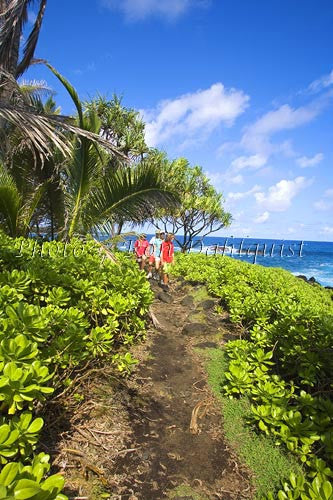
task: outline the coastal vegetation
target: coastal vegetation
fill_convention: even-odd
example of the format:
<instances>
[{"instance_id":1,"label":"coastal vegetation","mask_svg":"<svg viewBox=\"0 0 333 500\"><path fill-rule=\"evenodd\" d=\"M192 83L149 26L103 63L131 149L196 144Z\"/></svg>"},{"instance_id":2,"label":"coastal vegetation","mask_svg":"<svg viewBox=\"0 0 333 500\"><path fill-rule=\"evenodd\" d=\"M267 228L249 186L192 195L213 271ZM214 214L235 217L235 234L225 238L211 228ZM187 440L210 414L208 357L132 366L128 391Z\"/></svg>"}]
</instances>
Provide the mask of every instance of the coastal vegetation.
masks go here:
<instances>
[{"instance_id":1,"label":"coastal vegetation","mask_svg":"<svg viewBox=\"0 0 333 500\"><path fill-rule=\"evenodd\" d=\"M223 207L224 201L200 166L193 166L183 157L170 162L165 153L148 147L145 141L145 127L138 111L122 105L121 99L99 96L83 103L75 89L59 71L43 60L35 60L34 56L46 6L46 0L37 1L38 11L30 33L26 36L29 0L1 0L0 5L0 405L0 499L65 500L63 476L50 473L50 456L41 451L41 435L44 425L43 413L46 403L65 391L73 390L78 372L107 362L118 376L129 374L137 362L129 348L145 338L147 317L153 297L150 285L129 254L109 250L97 241L103 233L113 237L120 236L125 225L142 225L146 222L184 236L175 238L184 254L204 237L229 225L232 217ZM218 299L217 315L227 309L231 321L240 328L240 338L228 342L214 354L209 375L214 389L224 400L226 434L232 442L239 430L227 425L236 415L245 435L241 457L254 469L259 460L254 448L266 435L272 445L265 461L276 462L276 476L266 469L258 470L257 494L263 499L332 500L333 456L332 348L333 316L332 294L318 286L312 286L281 270L248 265L223 256L178 255L173 275L205 284L211 295ZM75 116L63 116L52 92L43 82L18 81L32 63L45 64L67 91L76 109ZM159 291L163 298L172 303L172 297ZM47 241L41 243L41 232Z\"/></svg>"},{"instance_id":2,"label":"coastal vegetation","mask_svg":"<svg viewBox=\"0 0 333 500\"><path fill-rule=\"evenodd\" d=\"M225 396L248 401L251 409L246 421L253 428L273 439L276 445L284 448L294 455L302 466L302 473L292 473L282 483L279 490L265 495L266 499L331 499L333 495L331 481L333 476L332 465L333 408L332 397L332 352L333 306L330 292L318 286L312 286L296 278L286 271L249 265L227 257L208 257L201 255L179 255L174 273L189 280L202 282L206 284L210 293L221 300L217 310L222 312L224 306L229 312L231 321L243 328L240 339L227 342L223 351L224 367L224 382L220 389Z\"/></svg>"},{"instance_id":3,"label":"coastal vegetation","mask_svg":"<svg viewBox=\"0 0 333 500\"><path fill-rule=\"evenodd\" d=\"M231 214L225 211L223 205L223 195L216 190L209 179L200 166L190 166L189 162L184 158L179 158L171 162L162 154L159 154L159 161L162 167L162 174L171 189L177 191L181 200L179 204L175 204L171 207L163 208L157 211L156 217L151 220L156 227L163 226L165 231L170 230L177 235L175 239L180 248L183 253L192 248L198 245L203 241L204 237L230 225L232 219Z\"/></svg>"},{"instance_id":4,"label":"coastal vegetation","mask_svg":"<svg viewBox=\"0 0 333 500\"><path fill-rule=\"evenodd\" d=\"M131 149L126 149L127 156L105 139L113 149L112 153L90 138L72 134L67 143L69 155L64 157L58 149L44 160L32 155L30 148L20 145L20 149L9 147L7 154L2 156L0 167L0 190L2 195L0 205L0 224L12 236L26 236L33 225L39 229L40 224L49 229L50 234L68 240L77 235L94 234L97 230L110 232L115 223L130 221L134 223L143 223L157 208L177 205L178 199L176 194L169 189L163 180L157 165L151 163L144 158L140 162L130 163ZM48 66L67 89L76 107L77 113L75 120L77 127L95 135L106 134L106 125L102 123L93 102L91 107L84 108L75 90L66 79L53 68ZM126 137L127 131L123 130L122 137ZM14 131L16 141L22 138L16 136Z\"/></svg>"},{"instance_id":5,"label":"coastal vegetation","mask_svg":"<svg viewBox=\"0 0 333 500\"><path fill-rule=\"evenodd\" d=\"M46 500L67 498L61 492L64 482L63 477L58 475L45 477L50 467L48 454L42 453L34 454L44 422L40 415L45 399L75 385L76 369L81 366L97 365L105 356L114 366L115 372L127 373L135 362L128 350L132 344L145 336L145 317L152 299L150 287L143 274L139 271L132 258L124 254L117 255L116 262L106 257L97 243L91 240L84 243L74 238L70 243L51 242L36 246L36 241L22 238L12 239L0 232L0 366L1 370L0 383L1 418L0 435L0 461L3 466L0 476L0 498Z\"/></svg>"}]
</instances>

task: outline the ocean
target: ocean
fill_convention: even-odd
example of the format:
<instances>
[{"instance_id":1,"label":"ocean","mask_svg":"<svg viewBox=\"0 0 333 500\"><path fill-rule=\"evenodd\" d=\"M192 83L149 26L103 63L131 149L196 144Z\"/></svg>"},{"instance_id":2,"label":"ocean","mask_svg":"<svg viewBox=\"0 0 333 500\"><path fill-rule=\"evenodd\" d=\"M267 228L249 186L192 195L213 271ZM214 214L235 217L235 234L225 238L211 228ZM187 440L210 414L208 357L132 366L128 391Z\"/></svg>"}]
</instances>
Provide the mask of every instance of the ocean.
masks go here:
<instances>
[{"instance_id":1,"label":"ocean","mask_svg":"<svg viewBox=\"0 0 333 500\"><path fill-rule=\"evenodd\" d=\"M309 278L313 277L323 286L333 286L333 242L322 242L286 240L242 238L230 238L209 236L204 238L202 247L198 246L191 249L191 251L198 252L200 251L207 254L222 253L225 245L225 254L246 262L258 264L269 267L278 267L286 269L295 275L303 275ZM120 245L122 249L128 249L130 244L129 241L124 245ZM131 238L131 245L133 245L135 239ZM179 250L176 243L174 249ZM255 251L257 247L257 255L255 259ZM148 240L152 235L147 236ZM241 252L239 250L242 243Z\"/></svg>"}]
</instances>

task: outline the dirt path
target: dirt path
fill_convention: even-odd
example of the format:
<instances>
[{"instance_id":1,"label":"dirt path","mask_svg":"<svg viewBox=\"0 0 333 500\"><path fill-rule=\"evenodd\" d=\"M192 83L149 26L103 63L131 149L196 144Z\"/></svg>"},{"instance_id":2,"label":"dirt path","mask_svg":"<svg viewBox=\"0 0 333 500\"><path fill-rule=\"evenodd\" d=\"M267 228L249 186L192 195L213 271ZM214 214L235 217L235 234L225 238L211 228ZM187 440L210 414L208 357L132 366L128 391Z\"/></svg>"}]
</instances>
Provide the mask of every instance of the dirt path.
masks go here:
<instances>
[{"instance_id":1,"label":"dirt path","mask_svg":"<svg viewBox=\"0 0 333 500\"><path fill-rule=\"evenodd\" d=\"M75 427L82 424L81 432L68 433L60 447L58 464L71 463L69 451L82 437L88 428L116 429L113 436L99 434L105 450L97 450L86 444L85 459L96 465L103 474L106 491L114 491L109 498L116 500L157 500L167 498L179 500L241 499L249 498L249 482L246 474L230 452L223 439L219 404L214 399L207 384L205 371L203 367L204 351L195 348L216 347L224 342L224 333L232 334L230 327L226 328L219 317L213 312L214 302L206 296L203 288L175 283L169 293L165 293L153 282L152 287L156 296L152 309L159 326L151 331L146 346L141 353L142 360L136 373L126 385L114 386L111 394L106 380L104 389L100 386L98 390L99 396L105 391L103 398L104 411L100 415L95 406L84 413L84 419L78 417ZM75 487L69 491L73 499L78 494L90 499L108 498L99 493L93 493L81 480L79 486L71 468L70 481ZM96 392L96 386L90 389Z\"/></svg>"},{"instance_id":2,"label":"dirt path","mask_svg":"<svg viewBox=\"0 0 333 500\"><path fill-rule=\"evenodd\" d=\"M175 287L171 294L172 303L163 302L171 297L153 284L156 296L152 309L159 323L159 327L153 338L149 358L141 364L136 378L137 383L128 407L135 443L139 451L120 463L130 475L128 485L139 499L154 500L170 497L180 499L244 498L243 492L249 483L239 471L237 464L230 454L221 434L221 412L210 392L206 382L206 377L200 359L193 348L198 345L200 348L217 346L216 336L220 344L221 336L218 332L218 319L212 311L213 301L200 299L200 289L193 292L199 297L193 303L184 286Z\"/></svg>"}]
</instances>

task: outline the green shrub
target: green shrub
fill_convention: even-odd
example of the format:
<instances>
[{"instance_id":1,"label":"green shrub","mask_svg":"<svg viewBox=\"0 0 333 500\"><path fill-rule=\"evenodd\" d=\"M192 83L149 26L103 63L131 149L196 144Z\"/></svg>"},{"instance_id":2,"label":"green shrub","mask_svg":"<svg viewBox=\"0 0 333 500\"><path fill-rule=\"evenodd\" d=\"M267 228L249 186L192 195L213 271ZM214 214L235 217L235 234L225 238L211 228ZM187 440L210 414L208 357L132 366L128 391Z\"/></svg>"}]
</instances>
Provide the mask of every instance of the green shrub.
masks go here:
<instances>
[{"instance_id":1,"label":"green shrub","mask_svg":"<svg viewBox=\"0 0 333 500\"><path fill-rule=\"evenodd\" d=\"M278 498L317 498L324 499L333 498L330 480L333 455L333 355L333 306L331 294L323 288L312 286L296 278L284 270L251 265L224 256L209 257L201 255L177 255L174 273L191 280L198 280L206 285L210 293L220 298L220 303L228 309L231 321L240 325L244 332L243 339L228 342L225 348L228 364L222 392L230 397L240 397L244 394L251 402L251 415L249 423L274 439L277 445L282 445L297 456L304 467L305 478L291 478L278 493Z\"/></svg>"},{"instance_id":2,"label":"green shrub","mask_svg":"<svg viewBox=\"0 0 333 500\"><path fill-rule=\"evenodd\" d=\"M136 362L127 350L129 346L144 336L144 319L152 300L152 293L144 274L139 269L131 256L119 253L115 262L104 257L98 244L92 240L85 242L73 239L70 243L50 242L40 244L30 239L11 239L0 232L0 463L5 464L0 474L0 498L46 500L67 498L60 493L64 482L62 477L57 475L44 479L49 470L48 457L42 454L33 457L43 423L42 418L34 418L33 411L36 401L43 402L55 389L60 389L63 380L70 384L66 371L70 373L78 366L95 358L109 357L110 361L120 373L128 373ZM21 460L22 462L6 463L10 460Z\"/></svg>"}]
</instances>

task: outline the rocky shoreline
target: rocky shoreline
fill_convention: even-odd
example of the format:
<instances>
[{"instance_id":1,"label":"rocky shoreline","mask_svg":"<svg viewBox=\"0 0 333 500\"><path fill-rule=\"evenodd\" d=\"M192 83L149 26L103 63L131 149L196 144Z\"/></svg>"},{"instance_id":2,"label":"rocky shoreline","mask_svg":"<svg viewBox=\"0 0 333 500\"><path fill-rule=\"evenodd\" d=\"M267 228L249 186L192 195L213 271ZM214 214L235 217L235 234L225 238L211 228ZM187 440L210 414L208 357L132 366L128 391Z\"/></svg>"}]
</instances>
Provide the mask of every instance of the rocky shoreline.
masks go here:
<instances>
[{"instance_id":1,"label":"rocky shoreline","mask_svg":"<svg viewBox=\"0 0 333 500\"><path fill-rule=\"evenodd\" d=\"M304 275L296 275L296 278L302 279L304 281L312 285L319 285L319 286L324 288L328 290L333 290L333 287L331 286L322 286L313 276L309 278L308 278Z\"/></svg>"}]
</instances>

